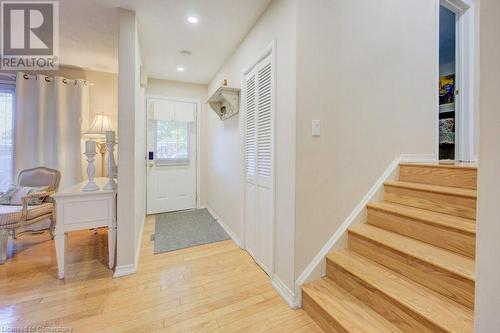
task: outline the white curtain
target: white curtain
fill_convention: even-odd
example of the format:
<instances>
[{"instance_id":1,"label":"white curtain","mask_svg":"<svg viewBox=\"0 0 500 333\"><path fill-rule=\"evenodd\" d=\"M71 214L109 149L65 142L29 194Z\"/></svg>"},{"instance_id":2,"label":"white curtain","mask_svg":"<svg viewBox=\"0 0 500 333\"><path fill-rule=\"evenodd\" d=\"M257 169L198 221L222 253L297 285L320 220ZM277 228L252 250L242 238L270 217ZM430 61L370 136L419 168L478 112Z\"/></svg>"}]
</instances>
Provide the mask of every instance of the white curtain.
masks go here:
<instances>
[{"instance_id":1,"label":"white curtain","mask_svg":"<svg viewBox=\"0 0 500 333\"><path fill-rule=\"evenodd\" d=\"M82 181L82 132L88 128L89 112L89 87L85 80L72 80L59 77L48 77L44 75L31 76L18 72L16 82L16 106L14 126L14 166L15 178L23 169L41 166L57 169L61 172L61 178L60 189Z\"/></svg>"}]
</instances>

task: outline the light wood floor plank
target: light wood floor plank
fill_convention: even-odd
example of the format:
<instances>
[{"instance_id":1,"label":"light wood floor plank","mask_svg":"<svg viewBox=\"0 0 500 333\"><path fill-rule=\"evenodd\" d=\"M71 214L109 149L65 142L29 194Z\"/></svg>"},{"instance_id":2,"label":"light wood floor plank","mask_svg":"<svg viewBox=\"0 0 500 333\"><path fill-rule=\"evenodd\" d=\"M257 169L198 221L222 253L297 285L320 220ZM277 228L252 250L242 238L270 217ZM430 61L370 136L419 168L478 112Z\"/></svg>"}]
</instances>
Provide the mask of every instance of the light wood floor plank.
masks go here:
<instances>
[{"instance_id":1,"label":"light wood floor plank","mask_svg":"<svg viewBox=\"0 0 500 333\"><path fill-rule=\"evenodd\" d=\"M231 241L224 241L157 255L153 255L153 244L149 236L154 233L154 217L148 217L145 225L138 270L134 275L113 279L112 274L107 268L107 237L104 229L95 234L91 231L69 233L66 260L66 278L62 281L57 278L54 243L46 234L26 235L9 244L9 260L0 267L0 326L17 327L31 325L71 327L76 332L237 332L322 332L319 328L303 310L291 310L273 289L268 277L254 262L248 254Z\"/></svg>"}]
</instances>

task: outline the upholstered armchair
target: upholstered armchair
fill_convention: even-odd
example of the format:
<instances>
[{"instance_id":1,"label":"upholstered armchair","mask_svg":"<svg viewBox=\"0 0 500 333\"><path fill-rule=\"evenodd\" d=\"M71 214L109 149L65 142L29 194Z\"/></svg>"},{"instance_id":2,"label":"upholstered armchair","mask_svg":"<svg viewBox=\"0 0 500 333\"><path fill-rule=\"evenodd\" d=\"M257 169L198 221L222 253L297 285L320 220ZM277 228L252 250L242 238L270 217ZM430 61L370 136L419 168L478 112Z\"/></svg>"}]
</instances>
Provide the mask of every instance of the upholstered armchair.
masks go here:
<instances>
[{"instance_id":1,"label":"upholstered armchair","mask_svg":"<svg viewBox=\"0 0 500 333\"><path fill-rule=\"evenodd\" d=\"M18 186L33 187L47 187L47 191L30 193L22 198L22 205L0 205L0 265L6 261L8 237L11 235L15 239L23 233L29 231L29 226L34 223L49 219L50 223L48 230L52 239L56 221L55 212L55 202L51 196L57 191L60 179L60 171L43 167L39 167L31 169L27 169L20 172L17 184ZM30 201L37 198L43 201L39 204L35 205L30 205Z\"/></svg>"}]
</instances>

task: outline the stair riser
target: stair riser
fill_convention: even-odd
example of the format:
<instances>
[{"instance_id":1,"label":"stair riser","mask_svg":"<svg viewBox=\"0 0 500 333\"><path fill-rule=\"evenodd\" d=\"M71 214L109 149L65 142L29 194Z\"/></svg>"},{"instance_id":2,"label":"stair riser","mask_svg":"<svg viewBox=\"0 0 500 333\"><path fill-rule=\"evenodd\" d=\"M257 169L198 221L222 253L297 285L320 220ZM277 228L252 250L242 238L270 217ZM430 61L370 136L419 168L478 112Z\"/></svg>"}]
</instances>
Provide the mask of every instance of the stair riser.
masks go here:
<instances>
[{"instance_id":1,"label":"stair riser","mask_svg":"<svg viewBox=\"0 0 500 333\"><path fill-rule=\"evenodd\" d=\"M391 298L373 286L346 271L336 264L327 259L327 276L354 296L362 301L372 309L397 326L402 330L406 332L446 332L431 322L395 300Z\"/></svg>"},{"instance_id":2,"label":"stair riser","mask_svg":"<svg viewBox=\"0 0 500 333\"><path fill-rule=\"evenodd\" d=\"M401 165L399 172L399 180L408 182L412 182L436 185L458 187L472 189L476 189L477 185L477 169L459 168L453 168L431 167L419 166L411 165L413 166Z\"/></svg>"},{"instance_id":3,"label":"stair riser","mask_svg":"<svg viewBox=\"0 0 500 333\"><path fill-rule=\"evenodd\" d=\"M457 196L452 195L432 192L422 191L386 185L385 187L384 200L409 206L447 214L472 219L476 219L476 198Z\"/></svg>"},{"instance_id":4,"label":"stair riser","mask_svg":"<svg viewBox=\"0 0 500 333\"><path fill-rule=\"evenodd\" d=\"M467 233L449 228L428 224L424 222L407 217L392 213L375 209L368 207L368 223L377 227L416 239L420 240L456 253L473 258L475 257L475 234Z\"/></svg>"},{"instance_id":5,"label":"stair riser","mask_svg":"<svg viewBox=\"0 0 500 333\"><path fill-rule=\"evenodd\" d=\"M329 333L348 333L348 331L333 317L328 314L320 305L315 302L313 298L309 296L306 292L302 292L302 307L305 312L322 328L324 332Z\"/></svg>"},{"instance_id":6,"label":"stair riser","mask_svg":"<svg viewBox=\"0 0 500 333\"><path fill-rule=\"evenodd\" d=\"M474 308L474 282L454 273L417 258L409 256L387 247L374 241L349 232L348 241L348 245L349 249L392 270L401 274L453 300L470 308Z\"/></svg>"}]
</instances>

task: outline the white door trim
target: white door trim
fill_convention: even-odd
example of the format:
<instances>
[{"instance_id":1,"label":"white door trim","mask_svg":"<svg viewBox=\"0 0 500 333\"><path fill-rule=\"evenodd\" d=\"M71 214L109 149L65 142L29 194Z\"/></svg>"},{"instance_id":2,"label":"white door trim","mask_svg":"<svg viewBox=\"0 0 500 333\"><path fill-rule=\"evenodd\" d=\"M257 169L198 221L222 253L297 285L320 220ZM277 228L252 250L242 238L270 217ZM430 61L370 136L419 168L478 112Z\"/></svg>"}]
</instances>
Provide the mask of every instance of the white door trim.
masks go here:
<instances>
[{"instance_id":1,"label":"white door trim","mask_svg":"<svg viewBox=\"0 0 500 333\"><path fill-rule=\"evenodd\" d=\"M147 113L150 110L147 110L147 100L151 98L154 99L160 99L179 102L187 102L196 104L196 167L196 208L201 208L200 199L201 177L200 165L201 147L200 143L201 129L201 102L196 99L176 97L164 95L152 94L146 94L145 98L146 102L146 121L149 119ZM148 152L146 148L145 164L149 163L148 162ZM147 194L147 187L146 192Z\"/></svg>"},{"instance_id":2,"label":"white door trim","mask_svg":"<svg viewBox=\"0 0 500 333\"><path fill-rule=\"evenodd\" d=\"M240 214L240 222L241 237L240 248L244 249L249 252L246 246L245 223L246 195L246 177L245 144L245 130L246 108L245 110L246 97L245 92L246 82L245 78L257 64L269 56L271 57L272 79L272 86L271 88L273 92L272 97L272 142L273 147L272 162L272 185L273 189L272 220L272 264L269 268L270 272L266 272L272 279L275 269L275 246L276 242L275 238L276 220L276 136L276 99L276 39L273 39L257 56L253 61L242 70L241 75L241 89L240 108L239 127L241 128L240 135L240 140L242 148L241 155L240 181L241 185L240 198L241 205Z\"/></svg>"},{"instance_id":3,"label":"white door trim","mask_svg":"<svg viewBox=\"0 0 500 333\"><path fill-rule=\"evenodd\" d=\"M458 18L457 27L457 32L456 73L455 77L456 83L456 88L459 92L459 100L456 104L455 115L456 143L455 141L455 159L461 161L477 161L477 152L475 152L475 130L476 122L475 97L476 99L475 69L477 45L476 41L475 0L440 0L436 1L437 15L436 27L437 33L437 49L439 54L439 6L442 5L447 8L456 13ZM437 125L436 138L436 159L439 160L439 100L438 98L436 109L436 121ZM439 83L439 56L437 58L437 80Z\"/></svg>"}]
</instances>

